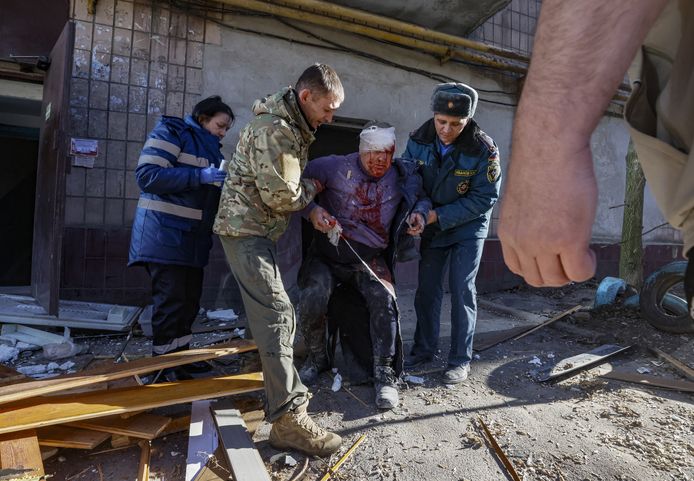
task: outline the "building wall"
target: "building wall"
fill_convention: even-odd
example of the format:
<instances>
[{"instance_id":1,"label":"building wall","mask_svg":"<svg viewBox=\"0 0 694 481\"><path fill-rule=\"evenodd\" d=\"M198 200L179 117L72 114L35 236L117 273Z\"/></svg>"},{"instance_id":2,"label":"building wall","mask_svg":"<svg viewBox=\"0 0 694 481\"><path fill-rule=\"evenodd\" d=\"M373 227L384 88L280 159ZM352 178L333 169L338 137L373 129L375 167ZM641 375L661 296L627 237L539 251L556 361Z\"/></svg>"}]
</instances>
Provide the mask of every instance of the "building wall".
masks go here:
<instances>
[{"instance_id":1,"label":"building wall","mask_svg":"<svg viewBox=\"0 0 694 481\"><path fill-rule=\"evenodd\" d=\"M167 2L104 0L96 2L96 15L87 14L87 0L73 0L70 13L76 24L76 31L70 105L72 136L99 140L99 154L92 169L73 166L67 177L62 293L65 297L141 303L149 299L148 277L141 268L126 269L130 229L139 193L134 174L141 148L148 133L162 114L181 116L202 98L203 43L219 41L219 28L208 26L205 19L172 10Z\"/></svg>"},{"instance_id":2,"label":"building wall","mask_svg":"<svg viewBox=\"0 0 694 481\"><path fill-rule=\"evenodd\" d=\"M306 66L314 62L330 63L340 73L347 96L338 116L386 120L396 125L397 151L403 153L408 134L430 117L429 96L437 80L430 78L431 74L467 83L481 91L476 120L500 147L503 168L507 166L517 88L516 77L453 62L441 64L438 59L405 49L314 26L228 12L217 6L203 10L191 3L184 12L163 1L98 0L96 15L87 15L86 0L74 0L70 12L77 25L70 102L73 136L99 140L99 155L92 169L72 167L67 180L62 297L132 303L147 303L149 296L148 277L142 268L126 269L130 229L139 192L134 175L140 150L148 132L162 114L180 116L206 95L221 94L237 115L237 121L223 142L225 157L230 158L241 128L251 117L250 106L254 100L293 83ZM622 209L624 186L624 158L629 138L620 120L605 117L592 139L601 195L599 213L594 229L596 241L607 244L619 241ZM516 0L478 29L472 36L513 49L531 48L537 0ZM206 274L204 304L225 303L218 295L234 285L217 241ZM498 242L488 241L479 282L491 288L516 280L503 266ZM670 229L657 229L646 238L652 242L674 242L677 238ZM646 203L646 228L663 222L649 196ZM293 265L295 246L285 240L280 246L280 259L286 266ZM416 266L403 266L400 278L404 285L415 285ZM549 188L538 171L535 188ZM497 211L492 220L491 238L495 236ZM288 276L290 284L296 273L295 266Z\"/></svg>"}]
</instances>

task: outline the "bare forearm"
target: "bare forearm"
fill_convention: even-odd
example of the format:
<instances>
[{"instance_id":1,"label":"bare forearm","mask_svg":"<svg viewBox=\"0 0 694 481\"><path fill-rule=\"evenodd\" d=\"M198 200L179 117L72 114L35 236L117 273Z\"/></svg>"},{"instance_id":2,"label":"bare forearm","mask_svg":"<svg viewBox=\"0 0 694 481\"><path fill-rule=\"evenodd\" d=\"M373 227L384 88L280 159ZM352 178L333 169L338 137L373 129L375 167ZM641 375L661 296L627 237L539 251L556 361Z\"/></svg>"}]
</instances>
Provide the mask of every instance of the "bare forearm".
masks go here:
<instances>
[{"instance_id":1,"label":"bare forearm","mask_svg":"<svg viewBox=\"0 0 694 481\"><path fill-rule=\"evenodd\" d=\"M568 142L587 142L643 40L665 4L667 0L544 0L536 35L532 60L518 112L515 126L518 134L543 132L545 139L552 138ZM523 143L523 136L519 135L513 139ZM569 149L578 149L584 145L570 145Z\"/></svg>"}]
</instances>

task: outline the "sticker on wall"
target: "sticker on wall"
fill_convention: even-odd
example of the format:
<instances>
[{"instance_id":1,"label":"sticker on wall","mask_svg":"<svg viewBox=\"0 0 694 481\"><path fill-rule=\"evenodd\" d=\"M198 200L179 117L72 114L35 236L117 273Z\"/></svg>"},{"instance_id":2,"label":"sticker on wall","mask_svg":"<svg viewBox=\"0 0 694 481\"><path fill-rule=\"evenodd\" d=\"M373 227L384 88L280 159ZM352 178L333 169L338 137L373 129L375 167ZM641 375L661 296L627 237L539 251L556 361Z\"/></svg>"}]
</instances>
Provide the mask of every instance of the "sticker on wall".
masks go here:
<instances>
[{"instance_id":1,"label":"sticker on wall","mask_svg":"<svg viewBox=\"0 0 694 481\"><path fill-rule=\"evenodd\" d=\"M52 102L49 102L46 107L45 116L45 122L48 122L49 119L51 115Z\"/></svg>"},{"instance_id":2,"label":"sticker on wall","mask_svg":"<svg viewBox=\"0 0 694 481\"><path fill-rule=\"evenodd\" d=\"M69 155L73 157L73 166L79 167L90 168L94 168L95 159L99 153L98 141L93 139L71 138Z\"/></svg>"},{"instance_id":3,"label":"sticker on wall","mask_svg":"<svg viewBox=\"0 0 694 481\"><path fill-rule=\"evenodd\" d=\"M70 156L98 157L98 141L93 139L71 138L70 147Z\"/></svg>"}]
</instances>

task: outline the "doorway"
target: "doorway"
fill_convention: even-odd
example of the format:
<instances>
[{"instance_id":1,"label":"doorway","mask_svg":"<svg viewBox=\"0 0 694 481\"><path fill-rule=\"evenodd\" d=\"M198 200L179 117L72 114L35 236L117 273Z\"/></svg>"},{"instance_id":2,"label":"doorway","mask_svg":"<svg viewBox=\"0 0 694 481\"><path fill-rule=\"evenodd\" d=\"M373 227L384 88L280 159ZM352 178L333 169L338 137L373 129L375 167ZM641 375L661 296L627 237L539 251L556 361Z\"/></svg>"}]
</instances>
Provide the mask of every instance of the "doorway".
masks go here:
<instances>
[{"instance_id":1,"label":"doorway","mask_svg":"<svg viewBox=\"0 0 694 481\"><path fill-rule=\"evenodd\" d=\"M3 93L0 97L0 173L0 223L3 227L4 235L0 236L0 286L23 286L26 294L31 283L32 249L34 234L34 217L40 126L42 86L12 81L0 80Z\"/></svg>"}]
</instances>

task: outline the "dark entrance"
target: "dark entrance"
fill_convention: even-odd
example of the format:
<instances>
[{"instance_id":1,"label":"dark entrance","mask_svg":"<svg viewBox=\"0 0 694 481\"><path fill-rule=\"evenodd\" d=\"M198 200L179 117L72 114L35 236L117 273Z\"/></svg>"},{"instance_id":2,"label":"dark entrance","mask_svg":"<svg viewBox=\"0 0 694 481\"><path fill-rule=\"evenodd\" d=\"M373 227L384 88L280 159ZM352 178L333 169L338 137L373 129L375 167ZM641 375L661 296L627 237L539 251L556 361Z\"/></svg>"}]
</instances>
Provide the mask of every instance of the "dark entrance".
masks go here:
<instances>
[{"instance_id":1,"label":"dark entrance","mask_svg":"<svg viewBox=\"0 0 694 481\"><path fill-rule=\"evenodd\" d=\"M3 227L4 235L0 236L0 286L28 286L31 280L34 210L38 149L39 129L11 126L0 124L0 150L3 154L0 159L0 223Z\"/></svg>"}]
</instances>

